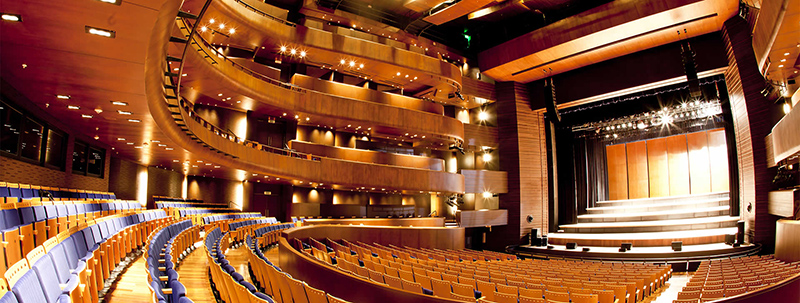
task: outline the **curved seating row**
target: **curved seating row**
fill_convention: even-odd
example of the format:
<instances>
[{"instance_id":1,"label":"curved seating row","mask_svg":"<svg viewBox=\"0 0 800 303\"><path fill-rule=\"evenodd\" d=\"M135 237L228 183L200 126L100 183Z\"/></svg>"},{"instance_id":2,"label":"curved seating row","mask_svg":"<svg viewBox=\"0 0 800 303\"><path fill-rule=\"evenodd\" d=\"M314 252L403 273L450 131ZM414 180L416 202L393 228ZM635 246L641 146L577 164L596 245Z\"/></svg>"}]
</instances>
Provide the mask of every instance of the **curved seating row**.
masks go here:
<instances>
[{"instance_id":1,"label":"curved seating row","mask_svg":"<svg viewBox=\"0 0 800 303\"><path fill-rule=\"evenodd\" d=\"M254 218L261 217L261 213L238 213L236 214L212 215L207 215L200 218L201 222L199 223L205 224L209 224L217 221L224 220L230 220L250 218Z\"/></svg>"},{"instance_id":2,"label":"curved seating row","mask_svg":"<svg viewBox=\"0 0 800 303\"><path fill-rule=\"evenodd\" d=\"M776 259L771 255L753 256L701 262L699 268L679 294L676 303L692 303L714 301L736 296L774 285L790 277L800 273L800 263L786 263Z\"/></svg>"},{"instance_id":3,"label":"curved seating row","mask_svg":"<svg viewBox=\"0 0 800 303\"><path fill-rule=\"evenodd\" d=\"M192 207L213 208L228 208L228 203L205 203L202 201L189 201L185 202L181 201L163 201L161 202L155 202L156 207L160 209L165 208L187 208Z\"/></svg>"},{"instance_id":4,"label":"curved seating row","mask_svg":"<svg viewBox=\"0 0 800 303\"><path fill-rule=\"evenodd\" d=\"M0 294L0 303L59 303L98 302L98 291L102 289L105 280L113 269L129 253L145 242L147 232L162 222L167 217L163 211L153 210L96 219L61 232L33 250L23 259L11 266L0 283L0 291L11 290Z\"/></svg>"},{"instance_id":5,"label":"curved seating row","mask_svg":"<svg viewBox=\"0 0 800 303\"><path fill-rule=\"evenodd\" d=\"M262 249L276 243L279 237L277 231L269 231L260 236L258 234L261 229L254 231L256 237L246 236L246 240L249 250L249 260L251 276L258 289L268 294L279 303L342 303L349 302L333 296L321 290L311 287L306 283L293 278L289 274L284 272L267 258L263 254Z\"/></svg>"},{"instance_id":6,"label":"curved seating row","mask_svg":"<svg viewBox=\"0 0 800 303\"><path fill-rule=\"evenodd\" d=\"M269 296L257 290L255 286L245 280L243 276L235 271L235 269L226 258L224 253L230 246L230 240L229 233L222 234L221 229L214 229L206 236L205 245L208 261L210 265L212 291L219 301L229 302L274 303L273 299Z\"/></svg>"},{"instance_id":7,"label":"curved seating row","mask_svg":"<svg viewBox=\"0 0 800 303\"><path fill-rule=\"evenodd\" d=\"M45 241L70 228L100 217L143 209L138 202L120 201L62 201L44 202L32 200L24 200L20 203L8 203L0 205L0 231L2 235L2 249L0 249L0 271L5 272L6 269L20 260L37 246L42 245Z\"/></svg>"},{"instance_id":8,"label":"curved seating row","mask_svg":"<svg viewBox=\"0 0 800 303\"><path fill-rule=\"evenodd\" d=\"M175 269L186 253L194 248L193 243L199 239L200 226L193 226L190 219L174 223L154 232L148 242L146 265L148 273L148 282L154 303L188 303L192 301L186 297L186 289L179 280Z\"/></svg>"},{"instance_id":9,"label":"curved seating row","mask_svg":"<svg viewBox=\"0 0 800 303\"><path fill-rule=\"evenodd\" d=\"M330 246L309 237L305 242L294 241L293 248L302 247L301 251L329 265L357 276L403 290L471 302L477 299L504 303L557 301L570 302L638 302L651 293L653 289L663 286L671 273L669 268L655 265L602 263L598 262L532 261L513 260L504 256L472 251L447 251L443 250L388 247L377 244L369 245L360 242L356 245L342 239L343 245L326 238Z\"/></svg>"},{"instance_id":10,"label":"curved seating row","mask_svg":"<svg viewBox=\"0 0 800 303\"><path fill-rule=\"evenodd\" d=\"M261 231L260 232L259 236L265 232L276 230L280 230L295 227L295 225L291 223L261 223L257 224L251 224L239 227L235 229L231 228L230 231L232 240L237 243L241 241L245 240L246 236L252 234L257 231Z\"/></svg>"},{"instance_id":11,"label":"curved seating row","mask_svg":"<svg viewBox=\"0 0 800 303\"><path fill-rule=\"evenodd\" d=\"M53 187L14 183L0 182L0 198L16 198L16 202L24 199L39 198L46 198L48 192L55 199L116 199L115 193L75 189ZM14 202L14 199L6 199L7 202Z\"/></svg>"}]
</instances>

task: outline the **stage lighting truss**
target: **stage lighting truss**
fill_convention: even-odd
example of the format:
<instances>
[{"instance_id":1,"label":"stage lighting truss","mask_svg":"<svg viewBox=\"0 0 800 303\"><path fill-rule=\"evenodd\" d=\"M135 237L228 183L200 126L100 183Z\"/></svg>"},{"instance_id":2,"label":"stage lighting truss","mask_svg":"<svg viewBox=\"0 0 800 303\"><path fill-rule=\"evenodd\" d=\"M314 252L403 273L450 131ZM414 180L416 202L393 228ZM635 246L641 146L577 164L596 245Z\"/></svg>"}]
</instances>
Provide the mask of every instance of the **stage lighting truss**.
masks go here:
<instances>
[{"instance_id":1,"label":"stage lighting truss","mask_svg":"<svg viewBox=\"0 0 800 303\"><path fill-rule=\"evenodd\" d=\"M698 120L705 120L714 118L722 113L722 108L719 100L713 100L705 101L695 100L684 102L675 106L665 107L657 111L652 111L613 119L604 121L592 122L577 126L572 127L573 132L582 131L593 132L598 135L608 138L618 138L624 132L626 133L638 131L645 131L652 128L660 128L679 123Z\"/></svg>"}]
</instances>

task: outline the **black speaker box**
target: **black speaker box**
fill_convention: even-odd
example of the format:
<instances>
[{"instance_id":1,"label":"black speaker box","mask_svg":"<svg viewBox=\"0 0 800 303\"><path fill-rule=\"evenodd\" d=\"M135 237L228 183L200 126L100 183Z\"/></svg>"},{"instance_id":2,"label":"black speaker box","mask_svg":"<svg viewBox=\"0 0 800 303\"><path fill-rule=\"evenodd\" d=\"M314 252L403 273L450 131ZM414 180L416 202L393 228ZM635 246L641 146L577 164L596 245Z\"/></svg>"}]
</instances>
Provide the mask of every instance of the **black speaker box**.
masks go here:
<instances>
[{"instance_id":1,"label":"black speaker box","mask_svg":"<svg viewBox=\"0 0 800 303\"><path fill-rule=\"evenodd\" d=\"M673 251L682 251L682 241L673 241L671 244Z\"/></svg>"},{"instance_id":2,"label":"black speaker box","mask_svg":"<svg viewBox=\"0 0 800 303\"><path fill-rule=\"evenodd\" d=\"M737 235L737 243L742 244L744 243L745 223L743 220L741 220L737 222L737 226L738 230Z\"/></svg>"},{"instance_id":3,"label":"black speaker box","mask_svg":"<svg viewBox=\"0 0 800 303\"><path fill-rule=\"evenodd\" d=\"M735 243L736 239L736 235L734 234L729 234L725 235L725 244L732 245Z\"/></svg>"},{"instance_id":4,"label":"black speaker box","mask_svg":"<svg viewBox=\"0 0 800 303\"><path fill-rule=\"evenodd\" d=\"M573 242L568 242L566 245L566 249L575 249L577 247L577 243Z\"/></svg>"},{"instance_id":5,"label":"black speaker box","mask_svg":"<svg viewBox=\"0 0 800 303\"><path fill-rule=\"evenodd\" d=\"M583 247L582 250L583 252L587 252L590 251L590 248L586 247Z\"/></svg>"},{"instance_id":6,"label":"black speaker box","mask_svg":"<svg viewBox=\"0 0 800 303\"><path fill-rule=\"evenodd\" d=\"M631 250L632 248L632 243L622 243L621 246L621 248L624 248L626 250Z\"/></svg>"}]
</instances>

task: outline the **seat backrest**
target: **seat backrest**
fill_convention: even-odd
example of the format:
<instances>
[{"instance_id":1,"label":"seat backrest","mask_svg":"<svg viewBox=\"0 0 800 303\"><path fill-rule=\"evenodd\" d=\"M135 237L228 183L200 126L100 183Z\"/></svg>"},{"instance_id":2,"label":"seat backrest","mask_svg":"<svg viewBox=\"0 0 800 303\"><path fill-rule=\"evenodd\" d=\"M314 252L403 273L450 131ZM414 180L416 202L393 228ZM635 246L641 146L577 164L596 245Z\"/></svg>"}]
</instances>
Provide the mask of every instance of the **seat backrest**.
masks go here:
<instances>
[{"instance_id":1,"label":"seat backrest","mask_svg":"<svg viewBox=\"0 0 800 303\"><path fill-rule=\"evenodd\" d=\"M62 291L60 286L60 282L56 276L52 274L55 270L55 266L49 256L44 255L35 262L32 269L36 272L39 282L42 286L42 288L48 303L55 303Z\"/></svg>"},{"instance_id":2,"label":"seat backrest","mask_svg":"<svg viewBox=\"0 0 800 303\"><path fill-rule=\"evenodd\" d=\"M68 266L72 269L76 268L78 263L78 257L77 250L76 246L74 242L74 238L71 237L64 240L61 244L63 246L68 262Z\"/></svg>"},{"instance_id":3,"label":"seat backrest","mask_svg":"<svg viewBox=\"0 0 800 303\"><path fill-rule=\"evenodd\" d=\"M47 254L51 258L53 263L55 266L55 273L58 280L60 284L65 284L68 280L70 276L70 269L67 258L65 251L64 253L63 245L59 244L51 249Z\"/></svg>"},{"instance_id":4,"label":"seat backrest","mask_svg":"<svg viewBox=\"0 0 800 303\"><path fill-rule=\"evenodd\" d=\"M12 291L16 296L19 303L39 303L48 302L41 284L40 284L38 276L35 271L29 270L12 286Z\"/></svg>"}]
</instances>

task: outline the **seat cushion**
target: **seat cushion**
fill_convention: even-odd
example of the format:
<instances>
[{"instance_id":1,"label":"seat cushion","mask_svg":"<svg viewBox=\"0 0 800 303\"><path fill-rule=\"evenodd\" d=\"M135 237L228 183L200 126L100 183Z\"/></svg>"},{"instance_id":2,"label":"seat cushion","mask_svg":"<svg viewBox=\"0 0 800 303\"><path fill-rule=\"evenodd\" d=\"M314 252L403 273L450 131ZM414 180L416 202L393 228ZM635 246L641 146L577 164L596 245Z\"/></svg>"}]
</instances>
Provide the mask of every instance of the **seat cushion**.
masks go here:
<instances>
[{"instance_id":1,"label":"seat cushion","mask_svg":"<svg viewBox=\"0 0 800 303\"><path fill-rule=\"evenodd\" d=\"M29 270L20 278L12 288L12 291L16 296L20 303L39 303L48 302L41 285L35 272Z\"/></svg>"}]
</instances>

